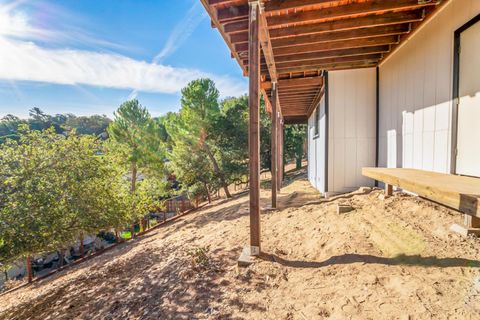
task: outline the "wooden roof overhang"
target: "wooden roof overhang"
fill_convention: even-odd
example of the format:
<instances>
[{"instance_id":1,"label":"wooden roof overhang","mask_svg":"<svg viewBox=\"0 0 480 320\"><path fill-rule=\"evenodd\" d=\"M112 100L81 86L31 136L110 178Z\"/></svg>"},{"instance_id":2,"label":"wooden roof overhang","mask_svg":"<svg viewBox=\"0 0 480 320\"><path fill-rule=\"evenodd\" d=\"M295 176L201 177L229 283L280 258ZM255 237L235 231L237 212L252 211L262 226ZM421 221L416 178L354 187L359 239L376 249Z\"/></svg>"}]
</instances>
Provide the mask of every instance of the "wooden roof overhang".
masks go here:
<instances>
[{"instance_id":1,"label":"wooden roof overhang","mask_svg":"<svg viewBox=\"0 0 480 320\"><path fill-rule=\"evenodd\" d=\"M269 97L273 83L277 83L280 109L286 123L305 123L323 95L323 71L375 67L402 43L416 29L448 0L273 0L260 0L262 11L260 17L260 39L262 47L261 70L261 90L264 96ZM248 50L249 2L253 0L201 0L212 20L212 26L218 29L244 73L248 74Z\"/></svg>"}]
</instances>

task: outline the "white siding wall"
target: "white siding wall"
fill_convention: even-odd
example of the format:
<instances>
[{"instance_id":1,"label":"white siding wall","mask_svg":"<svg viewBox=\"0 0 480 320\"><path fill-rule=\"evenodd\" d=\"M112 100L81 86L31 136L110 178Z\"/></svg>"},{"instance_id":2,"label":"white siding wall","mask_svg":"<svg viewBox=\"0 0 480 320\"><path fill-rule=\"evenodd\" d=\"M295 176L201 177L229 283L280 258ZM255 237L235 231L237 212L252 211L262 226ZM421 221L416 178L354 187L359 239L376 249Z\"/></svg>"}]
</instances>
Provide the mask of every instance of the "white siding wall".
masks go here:
<instances>
[{"instance_id":1,"label":"white siding wall","mask_svg":"<svg viewBox=\"0 0 480 320\"><path fill-rule=\"evenodd\" d=\"M375 166L376 126L376 71L374 67L367 69L361 69L329 72L329 154L328 165L329 169L328 186L328 191L333 193L350 191L362 186L373 185L373 180L361 176L361 168L367 166Z\"/></svg>"},{"instance_id":2,"label":"white siding wall","mask_svg":"<svg viewBox=\"0 0 480 320\"><path fill-rule=\"evenodd\" d=\"M415 168L441 172L449 172L451 161L450 156L451 144L453 56L454 31L475 16L480 12L480 0L451 0L443 10L412 37L380 67L380 143L379 166Z\"/></svg>"},{"instance_id":3,"label":"white siding wall","mask_svg":"<svg viewBox=\"0 0 480 320\"><path fill-rule=\"evenodd\" d=\"M326 120L325 113L325 101L323 96L318 107L320 112L319 121L319 133L318 137L314 137L315 131L315 112L313 112L308 121L308 175L310 183L321 192L325 192L325 131Z\"/></svg>"}]
</instances>

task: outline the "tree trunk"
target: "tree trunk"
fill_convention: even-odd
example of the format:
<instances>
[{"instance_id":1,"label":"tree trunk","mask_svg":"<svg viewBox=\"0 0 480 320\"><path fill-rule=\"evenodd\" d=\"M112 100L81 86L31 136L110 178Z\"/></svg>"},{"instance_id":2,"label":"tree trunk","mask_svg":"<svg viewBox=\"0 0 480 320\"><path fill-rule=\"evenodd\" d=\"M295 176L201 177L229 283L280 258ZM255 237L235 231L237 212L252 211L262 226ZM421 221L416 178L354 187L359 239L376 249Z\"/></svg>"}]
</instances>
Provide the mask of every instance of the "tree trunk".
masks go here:
<instances>
[{"instance_id":1,"label":"tree trunk","mask_svg":"<svg viewBox=\"0 0 480 320\"><path fill-rule=\"evenodd\" d=\"M31 283L33 279L32 266L31 258L29 255L26 259L26 267L28 282Z\"/></svg>"},{"instance_id":2,"label":"tree trunk","mask_svg":"<svg viewBox=\"0 0 480 320\"><path fill-rule=\"evenodd\" d=\"M80 235L80 252L81 258L84 258L85 254L84 256L84 237L82 232Z\"/></svg>"},{"instance_id":3,"label":"tree trunk","mask_svg":"<svg viewBox=\"0 0 480 320\"><path fill-rule=\"evenodd\" d=\"M120 239L118 229L115 229L115 231L116 243L120 243Z\"/></svg>"},{"instance_id":4,"label":"tree trunk","mask_svg":"<svg viewBox=\"0 0 480 320\"><path fill-rule=\"evenodd\" d=\"M61 249L58 253L59 257L59 261L60 265L58 266L63 267L64 263L64 254Z\"/></svg>"},{"instance_id":5,"label":"tree trunk","mask_svg":"<svg viewBox=\"0 0 480 320\"><path fill-rule=\"evenodd\" d=\"M231 198L231 195L228 189L228 186L225 180L225 178L222 172L221 172L217 162L214 156L209 147L205 142L204 144L204 148L207 153L207 154L211 161L214 168L214 170L216 174L219 178L221 182L227 198Z\"/></svg>"},{"instance_id":6,"label":"tree trunk","mask_svg":"<svg viewBox=\"0 0 480 320\"><path fill-rule=\"evenodd\" d=\"M304 148L303 144L303 140L302 143L297 144L296 149L296 168L297 170L301 169L302 165L303 151Z\"/></svg>"},{"instance_id":7,"label":"tree trunk","mask_svg":"<svg viewBox=\"0 0 480 320\"><path fill-rule=\"evenodd\" d=\"M205 190L207 195L208 201L210 203L211 203L211 199L209 191L207 184L208 183L204 183Z\"/></svg>"},{"instance_id":8,"label":"tree trunk","mask_svg":"<svg viewBox=\"0 0 480 320\"><path fill-rule=\"evenodd\" d=\"M136 189L137 171L137 167L136 162L132 162L132 168L131 185L131 193L134 193Z\"/></svg>"}]
</instances>

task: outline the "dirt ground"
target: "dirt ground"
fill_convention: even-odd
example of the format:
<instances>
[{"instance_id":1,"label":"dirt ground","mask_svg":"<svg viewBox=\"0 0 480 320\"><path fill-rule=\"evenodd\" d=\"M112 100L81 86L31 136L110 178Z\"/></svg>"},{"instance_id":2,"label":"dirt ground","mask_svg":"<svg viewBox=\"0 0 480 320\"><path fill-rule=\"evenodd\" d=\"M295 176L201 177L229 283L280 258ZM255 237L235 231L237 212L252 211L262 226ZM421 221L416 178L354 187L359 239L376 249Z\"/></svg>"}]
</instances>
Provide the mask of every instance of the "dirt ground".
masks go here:
<instances>
[{"instance_id":1,"label":"dirt ground","mask_svg":"<svg viewBox=\"0 0 480 320\"><path fill-rule=\"evenodd\" d=\"M240 194L229 200L221 200L94 259L30 286L0 297L0 319L325 319L480 319L480 238L464 238L449 231L449 225L463 221L460 214L424 200L400 192L383 201L380 190L357 192L325 203L307 181L303 173L285 187L280 194L280 210L262 213L262 256L250 267L241 270L237 266L237 258L249 238L248 194ZM337 215L336 208L337 203L347 203L354 207L354 211ZM265 206L269 201L269 190L262 190L262 201Z\"/></svg>"}]
</instances>

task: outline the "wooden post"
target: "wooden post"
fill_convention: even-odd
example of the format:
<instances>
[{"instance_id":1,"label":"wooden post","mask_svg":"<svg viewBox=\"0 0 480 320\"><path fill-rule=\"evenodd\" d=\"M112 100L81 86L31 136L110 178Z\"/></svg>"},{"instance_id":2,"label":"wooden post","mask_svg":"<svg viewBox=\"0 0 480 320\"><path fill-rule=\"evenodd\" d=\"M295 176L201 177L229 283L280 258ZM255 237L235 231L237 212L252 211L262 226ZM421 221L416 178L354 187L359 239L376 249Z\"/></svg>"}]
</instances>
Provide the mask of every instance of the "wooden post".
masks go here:
<instances>
[{"instance_id":1,"label":"wooden post","mask_svg":"<svg viewBox=\"0 0 480 320\"><path fill-rule=\"evenodd\" d=\"M465 214L464 215L464 223L467 228L480 228L480 218Z\"/></svg>"},{"instance_id":2,"label":"wooden post","mask_svg":"<svg viewBox=\"0 0 480 320\"><path fill-rule=\"evenodd\" d=\"M389 184L385 184L385 195L386 197L394 195L393 194L393 186Z\"/></svg>"},{"instance_id":3,"label":"wooden post","mask_svg":"<svg viewBox=\"0 0 480 320\"><path fill-rule=\"evenodd\" d=\"M279 116L278 125L278 136L277 140L278 146L278 157L277 174L278 172L277 185L278 191L280 191L282 186L283 178L283 169L284 171L283 164L283 125L282 120Z\"/></svg>"},{"instance_id":4,"label":"wooden post","mask_svg":"<svg viewBox=\"0 0 480 320\"><path fill-rule=\"evenodd\" d=\"M259 255L260 251L260 164L259 160L260 156L260 127L259 116L260 98L259 94L260 88L260 53L259 30L259 21L260 9L258 1L249 2L249 62L248 66L249 78L249 181L250 187L249 191L250 219L250 255Z\"/></svg>"},{"instance_id":5,"label":"wooden post","mask_svg":"<svg viewBox=\"0 0 480 320\"><path fill-rule=\"evenodd\" d=\"M271 204L272 208L277 208L277 180L278 176L277 172L278 156L278 148L277 141L278 133L277 135L278 127L278 113L277 109L278 105L278 92L277 83L272 83L272 93L271 102L272 108L271 119L272 123L271 130L271 194L272 200Z\"/></svg>"},{"instance_id":6,"label":"wooden post","mask_svg":"<svg viewBox=\"0 0 480 320\"><path fill-rule=\"evenodd\" d=\"M79 246L81 258L84 258L84 237L82 232L80 235L80 240L79 238L80 244L80 248Z\"/></svg>"},{"instance_id":7,"label":"wooden post","mask_svg":"<svg viewBox=\"0 0 480 320\"><path fill-rule=\"evenodd\" d=\"M26 269L28 281L28 283L31 283L33 279L32 264L31 258L29 255L26 259Z\"/></svg>"}]
</instances>

